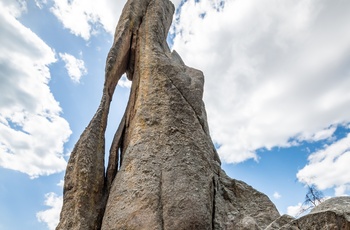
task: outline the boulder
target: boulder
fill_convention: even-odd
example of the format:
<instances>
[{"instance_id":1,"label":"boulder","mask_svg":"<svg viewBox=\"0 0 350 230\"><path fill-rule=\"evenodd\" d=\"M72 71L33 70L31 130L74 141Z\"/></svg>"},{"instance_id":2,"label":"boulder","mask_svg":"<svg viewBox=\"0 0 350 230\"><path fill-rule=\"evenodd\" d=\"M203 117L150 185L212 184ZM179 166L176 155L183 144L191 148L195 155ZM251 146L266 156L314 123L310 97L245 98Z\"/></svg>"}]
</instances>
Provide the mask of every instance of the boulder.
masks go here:
<instances>
[{"instance_id":1,"label":"boulder","mask_svg":"<svg viewBox=\"0 0 350 230\"><path fill-rule=\"evenodd\" d=\"M281 216L268 225L265 229L266 230L277 230L284 226L288 224L292 221L296 219L295 218L289 215L288 215L285 214Z\"/></svg>"},{"instance_id":2,"label":"boulder","mask_svg":"<svg viewBox=\"0 0 350 230\"><path fill-rule=\"evenodd\" d=\"M303 216L298 219L292 221L288 224L280 228L282 230L328 230L332 229L346 230L350 230L350 197L335 197L327 200L317 206L307 215Z\"/></svg>"}]
</instances>

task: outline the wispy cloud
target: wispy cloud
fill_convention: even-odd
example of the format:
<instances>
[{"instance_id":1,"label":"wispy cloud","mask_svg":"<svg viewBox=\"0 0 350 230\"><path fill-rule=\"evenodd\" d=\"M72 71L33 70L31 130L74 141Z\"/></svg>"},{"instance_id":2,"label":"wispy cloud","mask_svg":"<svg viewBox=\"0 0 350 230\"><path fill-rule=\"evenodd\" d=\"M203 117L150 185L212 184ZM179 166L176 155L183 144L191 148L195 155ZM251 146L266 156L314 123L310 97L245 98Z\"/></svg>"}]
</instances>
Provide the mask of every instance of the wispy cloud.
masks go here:
<instances>
[{"instance_id":1,"label":"wispy cloud","mask_svg":"<svg viewBox=\"0 0 350 230\"><path fill-rule=\"evenodd\" d=\"M83 60L77 58L70 54L66 53L59 53L60 58L65 62L65 67L67 70L69 76L74 82L79 83L82 76L87 74L87 70L86 68Z\"/></svg>"},{"instance_id":2,"label":"wispy cloud","mask_svg":"<svg viewBox=\"0 0 350 230\"><path fill-rule=\"evenodd\" d=\"M36 216L39 222L41 222L46 223L48 227L50 230L54 230L56 227L59 221L59 217L63 202L63 197L52 192L50 193L45 194L45 205L51 208L48 209L43 211L37 212Z\"/></svg>"},{"instance_id":3,"label":"wispy cloud","mask_svg":"<svg viewBox=\"0 0 350 230\"><path fill-rule=\"evenodd\" d=\"M303 208L302 204L300 203L296 204L298 205L292 206L288 206L287 209L287 214L294 217L298 217L301 213L301 211Z\"/></svg>"},{"instance_id":4,"label":"wispy cloud","mask_svg":"<svg viewBox=\"0 0 350 230\"><path fill-rule=\"evenodd\" d=\"M274 192L273 197L276 199L280 199L282 197L278 192Z\"/></svg>"},{"instance_id":5,"label":"wispy cloud","mask_svg":"<svg viewBox=\"0 0 350 230\"><path fill-rule=\"evenodd\" d=\"M132 81L131 83L131 81L127 79L126 75L124 74L121 78L118 83L118 86L126 88L131 88Z\"/></svg>"},{"instance_id":6,"label":"wispy cloud","mask_svg":"<svg viewBox=\"0 0 350 230\"><path fill-rule=\"evenodd\" d=\"M109 33L112 34L114 33L115 27L124 4L125 4L126 0L119 1L107 0L96 1L88 0L89 1L81 0L73 0L69 1L63 0L53 0L54 4L51 8L51 12L62 22L63 26L69 30L73 35L79 36L86 40L89 40L92 34L96 33L100 28L102 28Z\"/></svg>"},{"instance_id":7,"label":"wispy cloud","mask_svg":"<svg viewBox=\"0 0 350 230\"><path fill-rule=\"evenodd\" d=\"M292 205L287 207L287 214L289 215L297 218L307 214L315 207L313 204L307 204L299 202L297 205ZM315 202L316 206L320 204L326 200L330 198L331 197L324 197L320 199L322 200L315 200Z\"/></svg>"},{"instance_id":8,"label":"wispy cloud","mask_svg":"<svg viewBox=\"0 0 350 230\"><path fill-rule=\"evenodd\" d=\"M4 0L0 3L3 10L4 10L12 16L16 18L21 16L22 13L27 11L27 2L24 0L10 1L12 0Z\"/></svg>"},{"instance_id":9,"label":"wispy cloud","mask_svg":"<svg viewBox=\"0 0 350 230\"><path fill-rule=\"evenodd\" d=\"M64 184L64 180L60 180L60 182L56 185L58 186L62 188L63 188Z\"/></svg>"},{"instance_id":10,"label":"wispy cloud","mask_svg":"<svg viewBox=\"0 0 350 230\"><path fill-rule=\"evenodd\" d=\"M92 35L98 33L99 30L103 28L107 32L112 35L113 35L115 28L124 5L126 2L126 0L115 1L113 0L103 0L99 1L85 0L73 0L69 1L63 0L53 0L54 4L51 8L51 11L63 25L67 29L73 34L77 36L81 37L85 40L89 40ZM43 8L41 7L48 2L45 0L36 0L38 7ZM172 0L175 6L179 6L182 0Z\"/></svg>"},{"instance_id":11,"label":"wispy cloud","mask_svg":"<svg viewBox=\"0 0 350 230\"><path fill-rule=\"evenodd\" d=\"M224 162L240 162L250 159L259 159L255 151L262 148L285 147L298 144L302 141L314 142L332 137L336 126L350 123L350 72L348 68L350 57L350 32L347 28L350 15L345 9L350 8L350 2L337 0L336 2L312 0L306 1L285 1L271 0L265 1L243 0L228 0L218 6L225 7L218 9L217 0L199 1L189 0L184 3L172 27L172 31L175 36L173 48L178 51L187 65L203 70L205 77L205 100L212 139L221 147L217 150Z\"/></svg>"},{"instance_id":12,"label":"wispy cloud","mask_svg":"<svg viewBox=\"0 0 350 230\"><path fill-rule=\"evenodd\" d=\"M43 9L44 5L47 4L47 0L35 0L35 2L36 6L40 9Z\"/></svg>"},{"instance_id":13,"label":"wispy cloud","mask_svg":"<svg viewBox=\"0 0 350 230\"><path fill-rule=\"evenodd\" d=\"M27 174L33 178L42 175L47 175L65 170L66 162L63 157L63 145L68 139L71 133L68 122L60 116L61 108L52 94L48 85L50 78L50 74L48 66L56 61L54 51L29 29L22 25L15 17L18 13L23 11L22 5L17 6L17 11L14 5L7 6L5 2L0 2L0 30L2 35L0 38L1 47L0 45L0 93L0 166L6 168L22 172Z\"/></svg>"},{"instance_id":14,"label":"wispy cloud","mask_svg":"<svg viewBox=\"0 0 350 230\"><path fill-rule=\"evenodd\" d=\"M54 230L59 222L60 213L62 208L63 202L63 196L61 195L57 195L55 192L45 193L45 199L44 204L49 208L45 210L37 212L36 215L38 221L46 224L50 230ZM60 180L56 185L62 189L63 189L64 184L64 180Z\"/></svg>"},{"instance_id":15,"label":"wispy cloud","mask_svg":"<svg viewBox=\"0 0 350 230\"><path fill-rule=\"evenodd\" d=\"M350 191L350 183L346 183L346 184L339 185L336 187L335 187L334 191L335 189L335 194L333 195L338 196L347 196L349 195L348 191Z\"/></svg>"},{"instance_id":16,"label":"wispy cloud","mask_svg":"<svg viewBox=\"0 0 350 230\"><path fill-rule=\"evenodd\" d=\"M297 177L300 182L307 184L314 184L321 190L329 188L335 188L335 195L345 195L347 191L350 191L350 173L348 164L350 161L350 133L347 136L339 140L328 146L323 149L313 153L308 157L308 164L302 169L297 173Z\"/></svg>"}]
</instances>

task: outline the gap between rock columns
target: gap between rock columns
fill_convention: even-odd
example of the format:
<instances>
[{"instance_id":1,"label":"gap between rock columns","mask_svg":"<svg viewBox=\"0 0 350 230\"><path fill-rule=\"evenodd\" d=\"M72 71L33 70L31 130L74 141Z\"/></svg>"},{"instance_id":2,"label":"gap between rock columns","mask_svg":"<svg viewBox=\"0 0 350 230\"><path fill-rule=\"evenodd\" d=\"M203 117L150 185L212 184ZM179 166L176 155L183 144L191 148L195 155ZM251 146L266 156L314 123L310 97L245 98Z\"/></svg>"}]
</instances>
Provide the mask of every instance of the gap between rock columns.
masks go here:
<instances>
[{"instance_id":1,"label":"gap between rock columns","mask_svg":"<svg viewBox=\"0 0 350 230\"><path fill-rule=\"evenodd\" d=\"M170 52L166 39L175 8L169 0L129 0L125 5L116 29L114 43L107 57L105 83L101 104L94 117L79 139L71 155L66 172L64 190L64 201L59 224L57 229L160 229L164 230L211 229L245 229L264 228L279 216L278 212L267 196L255 190L243 182L230 179L221 169L219 158L210 137L204 104L202 100L203 95L204 77L202 72L186 66L175 51ZM133 83L127 108L112 143L106 175L104 173L104 135L110 103L117 83L124 72Z\"/></svg>"},{"instance_id":2,"label":"gap between rock columns","mask_svg":"<svg viewBox=\"0 0 350 230\"><path fill-rule=\"evenodd\" d=\"M114 43L108 55L106 64L104 89L100 105L93 118L80 137L71 154L66 170L63 195L63 206L60 215L60 220L56 230L77 229L85 230L90 229L100 229L106 202L107 195L107 184L105 181L104 156L105 152L105 133L110 105L115 88L122 74L126 72L130 73L129 67L130 57L130 50L133 39L133 36L138 28L149 1L136 1L129 1L125 6L122 14L116 29Z\"/></svg>"},{"instance_id":3,"label":"gap between rock columns","mask_svg":"<svg viewBox=\"0 0 350 230\"><path fill-rule=\"evenodd\" d=\"M135 62L132 88L125 119L126 121L122 147L123 159L121 167L112 183L101 229L212 229L212 187L214 152L214 148L202 125L206 122L204 115L202 98L203 90L203 76L201 72L185 66L177 54L172 55L166 43L166 36L171 23L174 7L169 1L153 0L148 6L137 34L135 56ZM191 96L186 98L185 92Z\"/></svg>"}]
</instances>

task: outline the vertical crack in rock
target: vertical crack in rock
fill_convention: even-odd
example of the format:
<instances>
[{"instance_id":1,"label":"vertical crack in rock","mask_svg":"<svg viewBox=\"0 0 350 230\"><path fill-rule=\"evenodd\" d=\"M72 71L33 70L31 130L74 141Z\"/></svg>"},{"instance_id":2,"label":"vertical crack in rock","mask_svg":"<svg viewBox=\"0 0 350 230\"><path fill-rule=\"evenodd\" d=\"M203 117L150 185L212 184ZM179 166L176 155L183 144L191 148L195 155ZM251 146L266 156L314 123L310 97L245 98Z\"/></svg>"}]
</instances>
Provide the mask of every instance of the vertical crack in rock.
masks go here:
<instances>
[{"instance_id":1,"label":"vertical crack in rock","mask_svg":"<svg viewBox=\"0 0 350 230\"><path fill-rule=\"evenodd\" d=\"M106 192L108 193L110 190L111 185L116 175L119 168L118 168L121 163L122 148L123 138L125 130L125 115L126 117L125 113L122 118L121 122L114 136L110 150L110 152L107 170L106 175Z\"/></svg>"},{"instance_id":2,"label":"vertical crack in rock","mask_svg":"<svg viewBox=\"0 0 350 230\"><path fill-rule=\"evenodd\" d=\"M213 188L212 205L212 229L215 229L215 213L216 215L215 211L216 205L215 199L216 201L217 185L215 176L213 176L212 183Z\"/></svg>"},{"instance_id":3,"label":"vertical crack in rock","mask_svg":"<svg viewBox=\"0 0 350 230\"><path fill-rule=\"evenodd\" d=\"M203 121L200 117L200 116L194 107L182 92L176 85L170 77L168 77L168 78L172 84L177 90L181 95L182 97L186 102L188 106L190 106L196 116L198 120L199 124L201 124L201 126L204 132L206 132L206 130L204 126Z\"/></svg>"},{"instance_id":4,"label":"vertical crack in rock","mask_svg":"<svg viewBox=\"0 0 350 230\"><path fill-rule=\"evenodd\" d=\"M163 178L163 174L161 170L160 172L159 189L159 217L161 224L160 229L163 230L164 230L164 222L163 205L162 191L163 186L162 184Z\"/></svg>"}]
</instances>

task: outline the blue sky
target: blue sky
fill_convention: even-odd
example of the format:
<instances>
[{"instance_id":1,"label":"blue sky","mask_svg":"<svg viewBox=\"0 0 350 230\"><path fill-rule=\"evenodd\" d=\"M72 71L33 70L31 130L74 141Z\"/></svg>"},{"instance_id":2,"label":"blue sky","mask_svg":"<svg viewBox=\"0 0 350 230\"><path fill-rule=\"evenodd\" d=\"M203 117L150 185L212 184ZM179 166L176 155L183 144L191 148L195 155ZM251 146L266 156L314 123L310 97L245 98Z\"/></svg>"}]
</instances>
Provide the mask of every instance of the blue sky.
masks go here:
<instances>
[{"instance_id":1,"label":"blue sky","mask_svg":"<svg viewBox=\"0 0 350 230\"><path fill-rule=\"evenodd\" d=\"M168 39L171 47L179 53L187 65L202 70L205 76L205 91L204 95L211 135L220 155L225 171L232 177L246 182L269 196L281 213L295 214L306 193L305 184L314 184L327 196L350 195L350 171L348 165L350 157L350 32L348 28L350 2L341 0L266 0L213 0L189 1L172 0L177 9ZM112 42L114 29L125 1L103 0L99 1L75 0L0 0L0 187L0 230L39 229L55 229L62 200L62 186L65 166L71 150L96 110L99 103L103 84L105 59ZM122 78L114 96L106 134L107 148L127 104L130 83Z\"/></svg>"}]
</instances>

